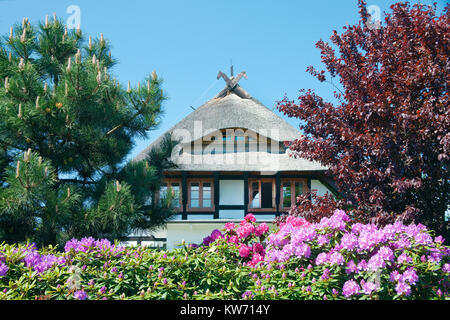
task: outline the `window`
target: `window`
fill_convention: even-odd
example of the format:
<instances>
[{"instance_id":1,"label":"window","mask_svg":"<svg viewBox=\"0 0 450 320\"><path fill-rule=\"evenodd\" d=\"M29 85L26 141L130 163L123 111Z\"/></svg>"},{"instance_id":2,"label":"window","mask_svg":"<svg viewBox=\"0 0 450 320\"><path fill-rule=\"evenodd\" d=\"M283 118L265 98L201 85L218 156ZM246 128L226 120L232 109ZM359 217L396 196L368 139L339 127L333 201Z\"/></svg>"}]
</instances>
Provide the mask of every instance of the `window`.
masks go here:
<instances>
[{"instance_id":1,"label":"window","mask_svg":"<svg viewBox=\"0 0 450 320\"><path fill-rule=\"evenodd\" d=\"M296 179L292 180L281 180L281 193L280 191L281 198L281 208L289 208L296 204L296 198L300 195L304 193L306 189L306 181L302 179Z\"/></svg>"},{"instance_id":2,"label":"window","mask_svg":"<svg viewBox=\"0 0 450 320\"><path fill-rule=\"evenodd\" d=\"M258 209L265 209L270 211L274 209L274 179L260 179L258 180L249 180L249 210Z\"/></svg>"},{"instance_id":3,"label":"window","mask_svg":"<svg viewBox=\"0 0 450 320\"><path fill-rule=\"evenodd\" d=\"M261 208L260 197L260 182L253 182L251 185L251 196L250 207L253 208Z\"/></svg>"},{"instance_id":4,"label":"window","mask_svg":"<svg viewBox=\"0 0 450 320\"><path fill-rule=\"evenodd\" d=\"M161 205L161 200L162 198L167 196L170 189L171 195L172 193L173 198L171 203L173 207L177 208L181 208L181 185L180 181L176 180L165 180L162 184L160 188L159 197L159 202Z\"/></svg>"},{"instance_id":5,"label":"window","mask_svg":"<svg viewBox=\"0 0 450 320\"><path fill-rule=\"evenodd\" d=\"M285 153L286 149L283 142L276 141L255 132L249 129L239 128L229 128L212 132L198 140L190 142L190 149L189 153L194 154L220 154L233 153L252 152Z\"/></svg>"},{"instance_id":6,"label":"window","mask_svg":"<svg viewBox=\"0 0 450 320\"><path fill-rule=\"evenodd\" d=\"M291 183L289 182L285 182L283 183L282 184L282 199L283 199L282 203L282 207L290 207L292 198L291 197Z\"/></svg>"},{"instance_id":7,"label":"window","mask_svg":"<svg viewBox=\"0 0 450 320\"><path fill-rule=\"evenodd\" d=\"M212 181L207 180L201 181L196 180L194 181L188 181L188 191L189 195L188 204L188 208L192 211L198 210L211 211L214 209L213 204L213 185Z\"/></svg>"}]
</instances>

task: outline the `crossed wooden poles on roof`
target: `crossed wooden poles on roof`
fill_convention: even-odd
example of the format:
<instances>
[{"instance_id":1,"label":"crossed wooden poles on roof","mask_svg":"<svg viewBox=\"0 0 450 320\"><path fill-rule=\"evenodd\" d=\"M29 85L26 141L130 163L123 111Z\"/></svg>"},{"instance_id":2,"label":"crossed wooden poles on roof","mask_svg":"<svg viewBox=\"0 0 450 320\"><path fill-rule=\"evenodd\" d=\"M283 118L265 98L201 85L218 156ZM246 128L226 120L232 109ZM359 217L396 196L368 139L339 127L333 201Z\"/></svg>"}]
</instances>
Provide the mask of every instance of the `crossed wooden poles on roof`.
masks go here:
<instances>
[{"instance_id":1,"label":"crossed wooden poles on roof","mask_svg":"<svg viewBox=\"0 0 450 320\"><path fill-rule=\"evenodd\" d=\"M230 78L224 73L220 71L219 72L217 78L218 79L223 78L227 85L216 97L216 98L220 98L225 96L230 92L232 92L244 99L250 99L251 97L249 93L248 93L238 85L238 83L243 76L245 79L249 79L248 78L245 71L239 73L236 77L232 76Z\"/></svg>"}]
</instances>

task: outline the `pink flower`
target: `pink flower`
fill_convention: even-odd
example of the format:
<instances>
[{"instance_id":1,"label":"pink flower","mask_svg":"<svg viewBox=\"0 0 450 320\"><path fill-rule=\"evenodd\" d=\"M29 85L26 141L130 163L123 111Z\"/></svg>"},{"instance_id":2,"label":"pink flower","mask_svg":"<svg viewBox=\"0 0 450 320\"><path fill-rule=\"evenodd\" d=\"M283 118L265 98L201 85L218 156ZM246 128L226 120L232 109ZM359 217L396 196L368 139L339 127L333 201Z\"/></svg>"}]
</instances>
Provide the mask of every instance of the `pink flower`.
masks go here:
<instances>
[{"instance_id":1,"label":"pink flower","mask_svg":"<svg viewBox=\"0 0 450 320\"><path fill-rule=\"evenodd\" d=\"M245 223L238 227L236 231L239 238L245 238L252 234L255 230L255 228L253 224L249 223Z\"/></svg>"},{"instance_id":2,"label":"pink flower","mask_svg":"<svg viewBox=\"0 0 450 320\"><path fill-rule=\"evenodd\" d=\"M286 219L286 220L285 224L280 225L280 229L283 225L288 224L289 224L293 226L294 227L306 227L310 225L310 223L303 218L301 218L293 216L288 216Z\"/></svg>"},{"instance_id":3,"label":"pink flower","mask_svg":"<svg viewBox=\"0 0 450 320\"><path fill-rule=\"evenodd\" d=\"M248 257L250 253L250 249L244 244L242 244L239 249L239 253L242 258L244 258Z\"/></svg>"},{"instance_id":4,"label":"pink flower","mask_svg":"<svg viewBox=\"0 0 450 320\"><path fill-rule=\"evenodd\" d=\"M235 224L233 222L229 222L225 224L224 228L227 230L234 230L235 228Z\"/></svg>"},{"instance_id":5,"label":"pink flower","mask_svg":"<svg viewBox=\"0 0 450 320\"><path fill-rule=\"evenodd\" d=\"M233 235L234 236L229 237L227 241L230 243L236 243L236 245L239 241L237 236Z\"/></svg>"},{"instance_id":6,"label":"pink flower","mask_svg":"<svg viewBox=\"0 0 450 320\"><path fill-rule=\"evenodd\" d=\"M255 235L258 236L260 236L268 232L269 230L269 228L267 224L266 223L262 223L256 227Z\"/></svg>"},{"instance_id":7,"label":"pink flower","mask_svg":"<svg viewBox=\"0 0 450 320\"><path fill-rule=\"evenodd\" d=\"M248 222L253 221L251 222L256 222L256 219L254 215L250 213L248 214L243 218Z\"/></svg>"},{"instance_id":8,"label":"pink flower","mask_svg":"<svg viewBox=\"0 0 450 320\"><path fill-rule=\"evenodd\" d=\"M249 266L254 266L258 263L264 260L264 257L258 253L256 253L252 256L252 260L249 262L248 263Z\"/></svg>"},{"instance_id":9,"label":"pink flower","mask_svg":"<svg viewBox=\"0 0 450 320\"><path fill-rule=\"evenodd\" d=\"M252 248L255 253L259 253L262 254L264 253L264 247L259 243L255 243Z\"/></svg>"}]
</instances>

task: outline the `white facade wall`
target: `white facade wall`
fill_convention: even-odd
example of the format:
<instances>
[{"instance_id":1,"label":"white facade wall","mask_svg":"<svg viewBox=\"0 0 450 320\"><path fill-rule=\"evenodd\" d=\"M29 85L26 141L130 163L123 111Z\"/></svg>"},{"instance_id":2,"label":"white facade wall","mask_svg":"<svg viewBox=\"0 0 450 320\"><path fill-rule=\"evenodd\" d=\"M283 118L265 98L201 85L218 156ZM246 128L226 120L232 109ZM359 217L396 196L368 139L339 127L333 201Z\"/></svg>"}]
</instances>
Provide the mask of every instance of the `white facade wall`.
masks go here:
<instances>
[{"instance_id":1,"label":"white facade wall","mask_svg":"<svg viewBox=\"0 0 450 320\"><path fill-rule=\"evenodd\" d=\"M226 222L233 222L239 224L240 219L238 220L223 220L211 222L200 222L190 221L176 222L168 223L166 228L167 234L167 249L171 250L179 247L183 240L184 240L186 244L201 244L204 238L210 235L214 229L222 230ZM266 222L269 226L271 229L273 226L271 222ZM257 222L260 223L259 219Z\"/></svg>"},{"instance_id":2,"label":"white facade wall","mask_svg":"<svg viewBox=\"0 0 450 320\"><path fill-rule=\"evenodd\" d=\"M219 210L219 219L243 219L244 217L244 210Z\"/></svg>"},{"instance_id":3,"label":"white facade wall","mask_svg":"<svg viewBox=\"0 0 450 320\"><path fill-rule=\"evenodd\" d=\"M184 222L170 223L167 224L167 249L170 250L177 248L181 244L183 240L188 244L201 244L204 238L210 235L212 231L216 229L220 230L223 229L224 225L227 221L216 222L216 221L210 223L200 222L190 222L182 221Z\"/></svg>"},{"instance_id":4,"label":"white facade wall","mask_svg":"<svg viewBox=\"0 0 450 320\"><path fill-rule=\"evenodd\" d=\"M244 180L219 180L219 194L220 192L219 203L221 205L244 205Z\"/></svg>"},{"instance_id":5,"label":"white facade wall","mask_svg":"<svg viewBox=\"0 0 450 320\"><path fill-rule=\"evenodd\" d=\"M331 194L333 193L324 185L318 180L311 179L311 190L316 190L318 196L324 196L327 192Z\"/></svg>"}]
</instances>

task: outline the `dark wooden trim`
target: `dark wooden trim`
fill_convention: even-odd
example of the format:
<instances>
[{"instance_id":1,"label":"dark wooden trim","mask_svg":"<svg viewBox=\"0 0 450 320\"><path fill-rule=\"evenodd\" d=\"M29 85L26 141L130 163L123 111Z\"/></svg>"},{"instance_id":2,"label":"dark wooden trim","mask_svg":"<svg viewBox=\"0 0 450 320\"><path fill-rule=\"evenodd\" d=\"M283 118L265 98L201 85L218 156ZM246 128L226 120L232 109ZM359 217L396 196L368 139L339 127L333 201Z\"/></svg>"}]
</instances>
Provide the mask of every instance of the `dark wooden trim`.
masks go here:
<instances>
[{"instance_id":1,"label":"dark wooden trim","mask_svg":"<svg viewBox=\"0 0 450 320\"><path fill-rule=\"evenodd\" d=\"M311 191L311 178L309 175L307 178L307 186L310 193ZM311 193L309 194L309 198L310 202L312 200Z\"/></svg>"},{"instance_id":2,"label":"dark wooden trim","mask_svg":"<svg viewBox=\"0 0 450 320\"><path fill-rule=\"evenodd\" d=\"M281 180L280 176L281 176L280 172L277 172L275 178L275 198L276 212L276 216L279 216L280 202Z\"/></svg>"},{"instance_id":3,"label":"dark wooden trim","mask_svg":"<svg viewBox=\"0 0 450 320\"><path fill-rule=\"evenodd\" d=\"M195 175L189 174L188 177L188 179L211 179L215 176L213 174L209 175Z\"/></svg>"},{"instance_id":4,"label":"dark wooden trim","mask_svg":"<svg viewBox=\"0 0 450 320\"><path fill-rule=\"evenodd\" d=\"M266 179L273 178L276 176L274 175L249 175L249 178L252 179Z\"/></svg>"},{"instance_id":5,"label":"dark wooden trim","mask_svg":"<svg viewBox=\"0 0 450 320\"><path fill-rule=\"evenodd\" d=\"M219 187L220 189L219 176L219 172L214 172L214 191L214 209L215 207L214 214L214 219L218 219L219 217L219 202L220 192Z\"/></svg>"},{"instance_id":6,"label":"dark wooden trim","mask_svg":"<svg viewBox=\"0 0 450 320\"><path fill-rule=\"evenodd\" d=\"M214 211L188 211L187 214L187 216L202 215L209 215L214 216Z\"/></svg>"},{"instance_id":7,"label":"dark wooden trim","mask_svg":"<svg viewBox=\"0 0 450 320\"><path fill-rule=\"evenodd\" d=\"M219 205L219 210L245 210L245 205Z\"/></svg>"},{"instance_id":8,"label":"dark wooden trim","mask_svg":"<svg viewBox=\"0 0 450 320\"><path fill-rule=\"evenodd\" d=\"M249 196L249 189L248 178L249 174L248 172L244 172L244 214L245 216L248 212Z\"/></svg>"},{"instance_id":9,"label":"dark wooden trim","mask_svg":"<svg viewBox=\"0 0 450 320\"><path fill-rule=\"evenodd\" d=\"M187 209L188 197L187 178L187 173L188 172L184 171L182 173L182 210L183 208L182 215L182 220L187 220Z\"/></svg>"},{"instance_id":10,"label":"dark wooden trim","mask_svg":"<svg viewBox=\"0 0 450 320\"><path fill-rule=\"evenodd\" d=\"M251 212L252 214L256 216L259 215L276 215L276 211L260 211L258 212Z\"/></svg>"},{"instance_id":11,"label":"dark wooden trim","mask_svg":"<svg viewBox=\"0 0 450 320\"><path fill-rule=\"evenodd\" d=\"M219 175L219 179L222 180L240 180L244 179L244 174L240 175Z\"/></svg>"},{"instance_id":12,"label":"dark wooden trim","mask_svg":"<svg viewBox=\"0 0 450 320\"><path fill-rule=\"evenodd\" d=\"M137 242L144 241L151 241L160 242L167 241L167 239L165 238L155 238L155 237L151 235L152 236L131 236L125 237L125 240L128 241L139 241Z\"/></svg>"}]
</instances>

